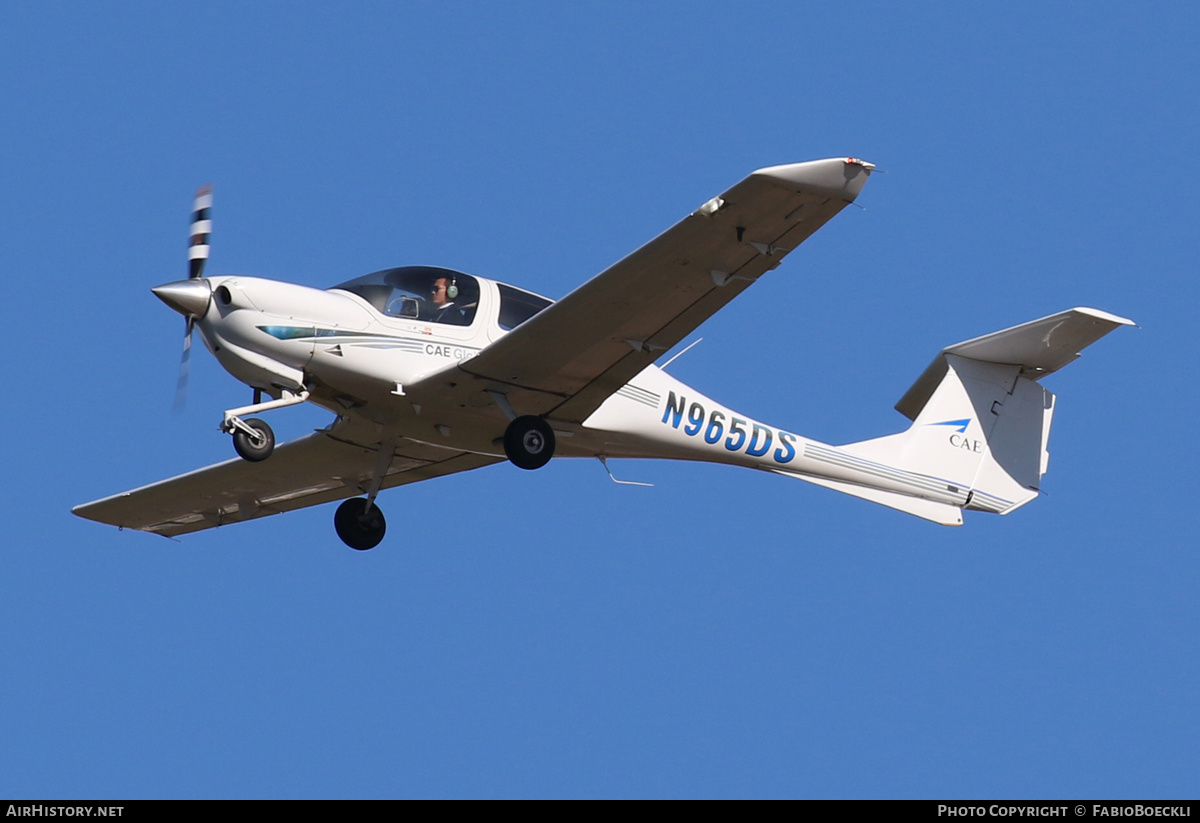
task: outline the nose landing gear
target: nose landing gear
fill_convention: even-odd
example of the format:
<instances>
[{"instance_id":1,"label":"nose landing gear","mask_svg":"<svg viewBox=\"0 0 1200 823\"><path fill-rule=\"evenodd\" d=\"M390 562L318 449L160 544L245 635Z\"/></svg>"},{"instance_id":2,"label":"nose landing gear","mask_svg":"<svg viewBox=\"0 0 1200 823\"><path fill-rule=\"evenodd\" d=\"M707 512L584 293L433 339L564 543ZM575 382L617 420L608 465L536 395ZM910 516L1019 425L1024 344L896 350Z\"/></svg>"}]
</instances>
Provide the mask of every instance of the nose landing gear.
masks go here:
<instances>
[{"instance_id":1,"label":"nose landing gear","mask_svg":"<svg viewBox=\"0 0 1200 823\"><path fill-rule=\"evenodd\" d=\"M237 453L244 459L251 462L259 462L269 457L273 450L275 443L275 438L271 427L262 420L255 418L244 420L237 420L241 425L235 427L232 433L234 447Z\"/></svg>"},{"instance_id":2,"label":"nose landing gear","mask_svg":"<svg viewBox=\"0 0 1200 823\"><path fill-rule=\"evenodd\" d=\"M302 403L309 398L310 393L307 389L296 393L283 389L279 399L262 402L260 390L255 389L255 404L225 411L220 429L233 436L234 448L243 459L253 462L263 461L271 455L275 445L274 433L268 424L258 418L242 419L241 415L257 413Z\"/></svg>"}]
</instances>

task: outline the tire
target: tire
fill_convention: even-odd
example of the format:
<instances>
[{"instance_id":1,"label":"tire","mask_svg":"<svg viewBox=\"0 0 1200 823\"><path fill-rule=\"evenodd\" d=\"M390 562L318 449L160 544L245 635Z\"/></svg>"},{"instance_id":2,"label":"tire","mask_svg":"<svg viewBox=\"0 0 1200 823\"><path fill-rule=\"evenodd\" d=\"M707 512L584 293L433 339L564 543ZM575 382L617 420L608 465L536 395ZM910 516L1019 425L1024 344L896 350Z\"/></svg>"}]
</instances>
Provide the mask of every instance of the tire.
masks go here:
<instances>
[{"instance_id":1,"label":"tire","mask_svg":"<svg viewBox=\"0 0 1200 823\"><path fill-rule=\"evenodd\" d=\"M364 551L373 548L381 542L386 532L386 522L382 512L377 505L373 504L369 513L365 513L367 498L349 498L339 505L334 517L335 529L340 539L353 550Z\"/></svg>"},{"instance_id":2,"label":"tire","mask_svg":"<svg viewBox=\"0 0 1200 823\"><path fill-rule=\"evenodd\" d=\"M259 437L254 439L240 428L233 430L233 441L236 452L244 459L251 462L259 462L268 458L273 451L275 443L274 433L268 424L259 419L253 418L243 421L258 432Z\"/></svg>"},{"instance_id":3,"label":"tire","mask_svg":"<svg viewBox=\"0 0 1200 823\"><path fill-rule=\"evenodd\" d=\"M504 447L506 455L513 464L523 469L534 470L546 465L553 456L556 445L555 437L553 431L543 418L527 415L514 419L507 428L504 437Z\"/></svg>"}]
</instances>

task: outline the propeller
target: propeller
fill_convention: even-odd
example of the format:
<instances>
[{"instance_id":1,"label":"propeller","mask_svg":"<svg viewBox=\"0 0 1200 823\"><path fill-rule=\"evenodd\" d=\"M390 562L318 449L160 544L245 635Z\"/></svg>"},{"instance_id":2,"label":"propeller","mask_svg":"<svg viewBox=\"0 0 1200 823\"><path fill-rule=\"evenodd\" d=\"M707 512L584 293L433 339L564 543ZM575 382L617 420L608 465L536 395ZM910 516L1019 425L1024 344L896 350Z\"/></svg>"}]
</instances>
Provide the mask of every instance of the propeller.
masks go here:
<instances>
[{"instance_id":1,"label":"propeller","mask_svg":"<svg viewBox=\"0 0 1200 823\"><path fill-rule=\"evenodd\" d=\"M209 239L212 227L211 210L213 197L211 184L205 184L198 189L194 199L191 222L188 254L189 280L201 278L210 252ZM190 370L190 354L196 316L189 312L186 316L185 335L175 396L174 412L179 414L186 406L187 394Z\"/></svg>"},{"instance_id":2,"label":"propeller","mask_svg":"<svg viewBox=\"0 0 1200 823\"><path fill-rule=\"evenodd\" d=\"M188 317L186 321L186 329L181 358L180 369L176 389L173 410L175 414L181 413L186 408L190 368L190 356L194 318Z\"/></svg>"},{"instance_id":3,"label":"propeller","mask_svg":"<svg viewBox=\"0 0 1200 823\"><path fill-rule=\"evenodd\" d=\"M201 277L210 252L209 239L212 225L211 210L213 197L211 184L205 184L198 189L194 199L188 256L189 262L189 280Z\"/></svg>"}]
</instances>

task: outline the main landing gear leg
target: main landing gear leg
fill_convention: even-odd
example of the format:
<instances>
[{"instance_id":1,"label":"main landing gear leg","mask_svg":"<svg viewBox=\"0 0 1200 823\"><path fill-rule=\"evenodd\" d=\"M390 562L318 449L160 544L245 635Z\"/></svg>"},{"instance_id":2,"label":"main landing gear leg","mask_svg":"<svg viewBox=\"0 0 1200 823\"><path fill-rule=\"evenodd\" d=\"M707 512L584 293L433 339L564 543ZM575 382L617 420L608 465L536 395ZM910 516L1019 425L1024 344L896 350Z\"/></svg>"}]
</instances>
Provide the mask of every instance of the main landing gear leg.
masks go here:
<instances>
[{"instance_id":1,"label":"main landing gear leg","mask_svg":"<svg viewBox=\"0 0 1200 823\"><path fill-rule=\"evenodd\" d=\"M394 445L385 443L380 446L366 498L352 498L343 502L336 511L334 519L335 529L340 539L353 549L364 551L373 548L381 542L386 532L386 523L383 513L374 502L381 488L382 482L393 459L395 451Z\"/></svg>"},{"instance_id":2,"label":"main landing gear leg","mask_svg":"<svg viewBox=\"0 0 1200 823\"><path fill-rule=\"evenodd\" d=\"M504 447L506 455L513 464L523 469L532 470L540 468L548 463L554 454L556 442L554 433L549 424L542 418L530 415L525 415L512 420L506 430L504 437Z\"/></svg>"}]
</instances>

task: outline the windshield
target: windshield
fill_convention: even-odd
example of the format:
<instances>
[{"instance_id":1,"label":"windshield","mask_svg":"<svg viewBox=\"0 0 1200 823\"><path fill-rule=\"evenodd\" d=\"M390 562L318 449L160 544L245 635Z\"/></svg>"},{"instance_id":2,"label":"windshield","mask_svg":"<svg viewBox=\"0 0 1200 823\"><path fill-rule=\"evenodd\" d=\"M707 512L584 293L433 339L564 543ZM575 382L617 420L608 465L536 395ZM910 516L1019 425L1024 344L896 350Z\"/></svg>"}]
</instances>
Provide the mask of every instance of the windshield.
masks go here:
<instances>
[{"instance_id":1,"label":"windshield","mask_svg":"<svg viewBox=\"0 0 1200 823\"><path fill-rule=\"evenodd\" d=\"M336 285L332 289L348 291L364 299L385 316L461 326L471 325L475 319L479 298L479 283L473 276L447 269L434 267L414 266L382 270Z\"/></svg>"}]
</instances>

